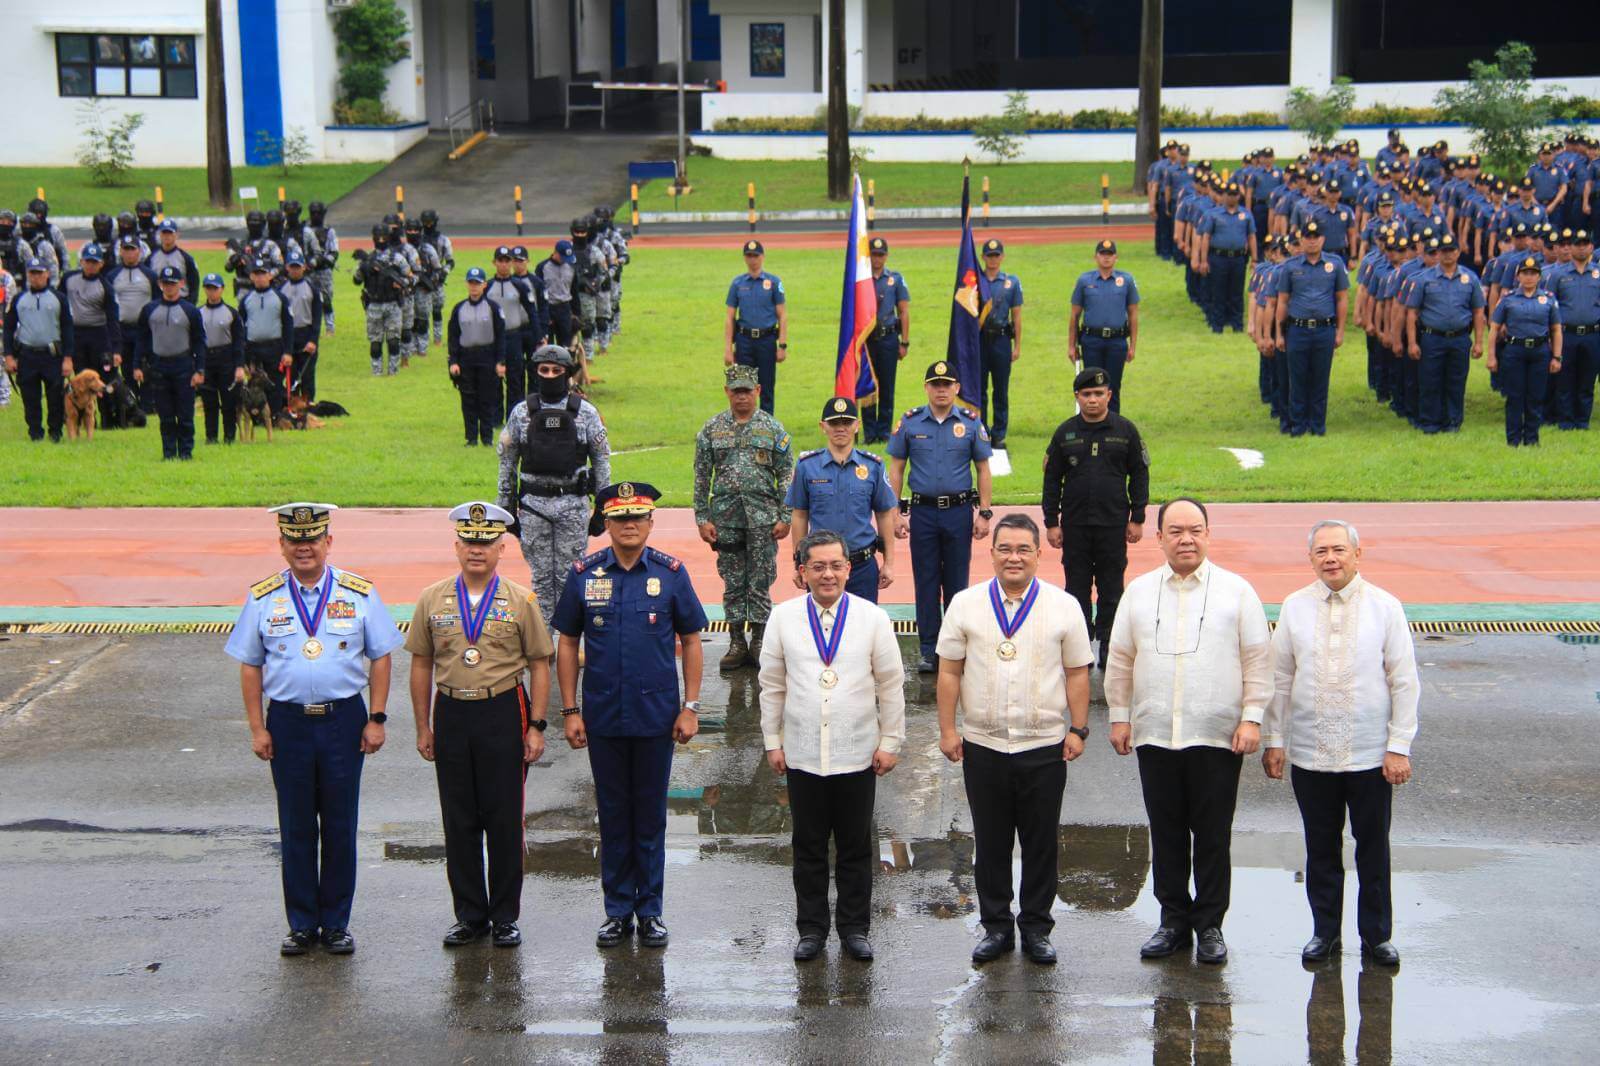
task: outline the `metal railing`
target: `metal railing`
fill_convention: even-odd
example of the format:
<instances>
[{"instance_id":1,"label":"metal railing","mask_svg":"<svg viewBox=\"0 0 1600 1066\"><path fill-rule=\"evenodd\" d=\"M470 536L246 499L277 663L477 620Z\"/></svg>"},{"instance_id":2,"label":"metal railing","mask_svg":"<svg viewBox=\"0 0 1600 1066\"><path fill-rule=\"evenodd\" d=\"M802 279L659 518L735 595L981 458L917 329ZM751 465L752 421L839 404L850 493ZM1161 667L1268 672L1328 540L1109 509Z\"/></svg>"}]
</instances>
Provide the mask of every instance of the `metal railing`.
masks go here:
<instances>
[{"instance_id":1,"label":"metal railing","mask_svg":"<svg viewBox=\"0 0 1600 1066\"><path fill-rule=\"evenodd\" d=\"M479 97L446 116L445 125L452 144L451 157L455 158L483 139L495 135L495 123L493 102Z\"/></svg>"}]
</instances>

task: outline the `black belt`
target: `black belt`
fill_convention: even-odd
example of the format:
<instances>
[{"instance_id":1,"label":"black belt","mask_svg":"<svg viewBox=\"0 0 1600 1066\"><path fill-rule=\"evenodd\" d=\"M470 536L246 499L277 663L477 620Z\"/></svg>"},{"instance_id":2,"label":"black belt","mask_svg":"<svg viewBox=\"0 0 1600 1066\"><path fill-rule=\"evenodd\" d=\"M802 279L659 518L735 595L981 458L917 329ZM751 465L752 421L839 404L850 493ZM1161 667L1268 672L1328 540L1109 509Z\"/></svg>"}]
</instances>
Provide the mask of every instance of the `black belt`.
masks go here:
<instances>
[{"instance_id":1,"label":"black belt","mask_svg":"<svg viewBox=\"0 0 1600 1066\"><path fill-rule=\"evenodd\" d=\"M759 339L763 337L777 332L777 327L757 328L750 328L742 326L737 327L739 335L755 339Z\"/></svg>"},{"instance_id":2,"label":"black belt","mask_svg":"<svg viewBox=\"0 0 1600 1066\"><path fill-rule=\"evenodd\" d=\"M1528 349L1536 349L1548 345L1550 340L1548 336L1543 337L1514 338L1508 337L1505 343L1508 345L1519 346Z\"/></svg>"},{"instance_id":3,"label":"black belt","mask_svg":"<svg viewBox=\"0 0 1600 1066\"><path fill-rule=\"evenodd\" d=\"M1420 332L1424 334L1436 336L1446 339L1451 339L1464 336L1470 332L1470 326L1455 330L1440 330L1427 327L1419 327Z\"/></svg>"},{"instance_id":4,"label":"black belt","mask_svg":"<svg viewBox=\"0 0 1600 1066\"><path fill-rule=\"evenodd\" d=\"M1585 336L1594 333L1600 333L1600 324L1579 325L1575 324L1564 327L1567 333L1576 336Z\"/></svg>"},{"instance_id":5,"label":"black belt","mask_svg":"<svg viewBox=\"0 0 1600 1066\"><path fill-rule=\"evenodd\" d=\"M222 345L220 346L208 346L206 350L208 356L218 356L231 355L232 351L232 347L228 345Z\"/></svg>"},{"instance_id":6,"label":"black belt","mask_svg":"<svg viewBox=\"0 0 1600 1066\"><path fill-rule=\"evenodd\" d=\"M302 714L308 717L325 717L342 705L354 702L359 703L362 698L358 695L319 703L303 704L277 700L269 700L268 711L284 711Z\"/></svg>"},{"instance_id":7,"label":"black belt","mask_svg":"<svg viewBox=\"0 0 1600 1066\"><path fill-rule=\"evenodd\" d=\"M1211 248L1210 254L1226 258L1236 258L1245 256L1249 253L1247 249L1221 249Z\"/></svg>"},{"instance_id":8,"label":"black belt","mask_svg":"<svg viewBox=\"0 0 1600 1066\"><path fill-rule=\"evenodd\" d=\"M1084 327L1080 329L1080 336L1094 337L1105 339L1117 339L1129 336L1129 328L1125 326L1120 328L1098 328Z\"/></svg>"},{"instance_id":9,"label":"black belt","mask_svg":"<svg viewBox=\"0 0 1600 1066\"><path fill-rule=\"evenodd\" d=\"M1012 336L1012 326L1008 323L997 326L985 326L981 328L981 333L986 336L993 336L1008 337Z\"/></svg>"},{"instance_id":10,"label":"black belt","mask_svg":"<svg viewBox=\"0 0 1600 1066\"><path fill-rule=\"evenodd\" d=\"M976 494L972 489L960 493L943 495L922 494L914 492L910 493L910 503L914 506L932 506L940 509L944 509L971 504Z\"/></svg>"},{"instance_id":11,"label":"black belt","mask_svg":"<svg viewBox=\"0 0 1600 1066\"><path fill-rule=\"evenodd\" d=\"M849 553L847 557L849 562L853 565L867 562L874 557L876 550L876 543L856 551Z\"/></svg>"},{"instance_id":12,"label":"black belt","mask_svg":"<svg viewBox=\"0 0 1600 1066\"><path fill-rule=\"evenodd\" d=\"M899 322L887 324L880 324L876 326L872 334L872 339L882 339L892 336L897 336L899 331Z\"/></svg>"},{"instance_id":13,"label":"black belt","mask_svg":"<svg viewBox=\"0 0 1600 1066\"><path fill-rule=\"evenodd\" d=\"M53 346L35 346L17 345L17 355L35 355L52 356L58 354L53 350Z\"/></svg>"},{"instance_id":14,"label":"black belt","mask_svg":"<svg viewBox=\"0 0 1600 1066\"><path fill-rule=\"evenodd\" d=\"M558 487L533 486L523 485L523 494L538 497L586 496L590 494L586 483L572 486Z\"/></svg>"},{"instance_id":15,"label":"black belt","mask_svg":"<svg viewBox=\"0 0 1600 1066\"><path fill-rule=\"evenodd\" d=\"M1312 318L1308 319L1296 318L1289 318L1290 326L1308 329L1323 328L1332 326L1336 323L1336 318Z\"/></svg>"}]
</instances>

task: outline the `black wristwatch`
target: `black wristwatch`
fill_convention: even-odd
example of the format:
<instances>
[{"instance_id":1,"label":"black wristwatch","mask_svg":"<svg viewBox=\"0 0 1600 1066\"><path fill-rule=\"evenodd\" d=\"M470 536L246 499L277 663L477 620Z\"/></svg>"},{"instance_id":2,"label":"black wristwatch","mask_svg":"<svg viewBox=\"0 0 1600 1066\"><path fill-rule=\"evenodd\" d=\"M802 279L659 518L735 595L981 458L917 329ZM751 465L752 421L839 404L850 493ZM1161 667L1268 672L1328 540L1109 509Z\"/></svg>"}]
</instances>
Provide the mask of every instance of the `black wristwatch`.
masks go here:
<instances>
[{"instance_id":1,"label":"black wristwatch","mask_svg":"<svg viewBox=\"0 0 1600 1066\"><path fill-rule=\"evenodd\" d=\"M900 499L898 502L898 510L901 515L909 515L911 505L909 499Z\"/></svg>"},{"instance_id":2,"label":"black wristwatch","mask_svg":"<svg viewBox=\"0 0 1600 1066\"><path fill-rule=\"evenodd\" d=\"M786 350L788 346L787 341L781 341L777 343L777 347L780 349Z\"/></svg>"},{"instance_id":3,"label":"black wristwatch","mask_svg":"<svg viewBox=\"0 0 1600 1066\"><path fill-rule=\"evenodd\" d=\"M368 720L372 723L382 725L386 723L388 717L386 712L380 711L370 715Z\"/></svg>"},{"instance_id":4,"label":"black wristwatch","mask_svg":"<svg viewBox=\"0 0 1600 1066\"><path fill-rule=\"evenodd\" d=\"M529 728L536 730L542 733L547 729L549 722L545 719L531 719L528 723Z\"/></svg>"},{"instance_id":5,"label":"black wristwatch","mask_svg":"<svg viewBox=\"0 0 1600 1066\"><path fill-rule=\"evenodd\" d=\"M977 512L978 516L986 521L992 519L993 515L993 510L989 508L980 508Z\"/></svg>"},{"instance_id":6,"label":"black wristwatch","mask_svg":"<svg viewBox=\"0 0 1600 1066\"><path fill-rule=\"evenodd\" d=\"M1086 727L1071 726L1068 731L1072 734L1076 736L1081 740L1085 741L1089 738L1090 730Z\"/></svg>"}]
</instances>

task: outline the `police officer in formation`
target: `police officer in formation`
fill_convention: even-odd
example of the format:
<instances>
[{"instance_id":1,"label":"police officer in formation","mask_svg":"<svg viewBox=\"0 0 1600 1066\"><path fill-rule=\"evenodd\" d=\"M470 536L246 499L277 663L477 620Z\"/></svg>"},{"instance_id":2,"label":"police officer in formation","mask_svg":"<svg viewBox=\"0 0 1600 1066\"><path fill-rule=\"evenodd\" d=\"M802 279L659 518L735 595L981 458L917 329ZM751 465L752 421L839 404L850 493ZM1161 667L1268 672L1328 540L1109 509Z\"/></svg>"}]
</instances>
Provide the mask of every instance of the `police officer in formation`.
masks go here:
<instances>
[{"instance_id":1,"label":"police officer in formation","mask_svg":"<svg viewBox=\"0 0 1600 1066\"><path fill-rule=\"evenodd\" d=\"M317 250L309 264L311 279L321 295L324 308L324 322L329 337L335 334L335 320L333 294L333 279L340 249L336 230L327 220L327 206L321 201L312 201L308 206L309 219L306 227L315 243Z\"/></svg>"},{"instance_id":2,"label":"police officer in formation","mask_svg":"<svg viewBox=\"0 0 1600 1066\"><path fill-rule=\"evenodd\" d=\"M569 350L548 344L533 355L539 390L512 409L499 439L498 505L517 514L519 539L531 573L532 586L548 625L573 564L582 558L587 545L591 494L611 481L610 447L605 427L595 406L572 389L571 379L576 367Z\"/></svg>"},{"instance_id":3,"label":"police officer in formation","mask_svg":"<svg viewBox=\"0 0 1600 1066\"><path fill-rule=\"evenodd\" d=\"M1459 263L1460 248L1453 234L1446 232L1436 240L1440 263L1416 274L1405 296L1407 353L1418 361L1417 382L1419 401L1418 427L1426 434L1459 431L1464 420L1464 395L1471 360L1481 357L1485 298L1477 275Z\"/></svg>"},{"instance_id":4,"label":"police officer in formation","mask_svg":"<svg viewBox=\"0 0 1600 1066\"><path fill-rule=\"evenodd\" d=\"M17 376L30 441L44 441L47 423L50 441L60 443L65 426L64 381L74 373L74 332L69 299L49 287L50 265L40 257L31 257L25 262L27 289L13 299L6 311L4 329L6 371Z\"/></svg>"},{"instance_id":5,"label":"police officer in formation","mask_svg":"<svg viewBox=\"0 0 1600 1066\"><path fill-rule=\"evenodd\" d=\"M391 679L391 653L404 642L372 582L327 563L333 540L329 525L334 505L302 502L276 507L280 548L288 567L252 585L224 651L240 663L240 683L254 755L270 764L277 800L281 845L282 883L289 930L279 949L284 956L304 955L320 941L330 954L349 955L356 949L349 928L356 880L359 785L364 756L378 752L385 742L386 708ZM370 706L360 695L370 685Z\"/></svg>"},{"instance_id":6,"label":"police officer in formation","mask_svg":"<svg viewBox=\"0 0 1600 1066\"><path fill-rule=\"evenodd\" d=\"M119 361L115 355L123 349L116 296L102 268L104 253L98 244L91 243L83 249L79 268L62 274L60 290L66 297L70 308L74 337L73 364L76 371L91 369L98 371L104 382L109 383Z\"/></svg>"},{"instance_id":7,"label":"police officer in formation","mask_svg":"<svg viewBox=\"0 0 1600 1066\"><path fill-rule=\"evenodd\" d=\"M409 354L406 339L409 333L409 289L414 276L406 259L392 248L389 227L381 223L371 229L373 248L369 253L359 249L355 254L358 262L354 275L355 284L362 289L361 300L365 313L372 376L395 375ZM384 346L388 348L387 367L384 361Z\"/></svg>"},{"instance_id":8,"label":"police officer in formation","mask_svg":"<svg viewBox=\"0 0 1600 1066\"><path fill-rule=\"evenodd\" d=\"M28 212L34 216L41 232L49 243L60 271L64 272L71 268L72 262L63 233L59 226L49 220L49 204L45 199L36 197L28 204Z\"/></svg>"},{"instance_id":9,"label":"police officer in formation","mask_svg":"<svg viewBox=\"0 0 1600 1066\"><path fill-rule=\"evenodd\" d=\"M522 339L522 363L526 370L525 378L532 378L531 359L533 352L549 341L549 317L548 302L542 278L530 270L530 257L528 249L523 245L512 245L512 276L530 288L537 317L531 317ZM525 380L524 395L530 386L536 389L536 383ZM613 316L615 313L615 299L613 299Z\"/></svg>"},{"instance_id":10,"label":"police officer in formation","mask_svg":"<svg viewBox=\"0 0 1600 1066\"><path fill-rule=\"evenodd\" d=\"M776 366L787 358L788 319L782 280L764 270L764 247L760 241L751 238L743 247L746 272L733 278L727 295L724 337L724 364L756 367L758 373L761 409L771 415L775 406Z\"/></svg>"},{"instance_id":11,"label":"police officer in formation","mask_svg":"<svg viewBox=\"0 0 1600 1066\"><path fill-rule=\"evenodd\" d=\"M1003 243L997 238L990 238L982 244L983 271L988 285L989 300L980 322L980 345L981 361L979 395L977 403L980 416L991 431L994 449L1003 449L1009 424L1009 385L1012 363L1021 358L1023 293L1020 279L1001 270L1005 253ZM993 402L992 418L990 405L991 393Z\"/></svg>"},{"instance_id":12,"label":"police officer in formation","mask_svg":"<svg viewBox=\"0 0 1600 1066\"><path fill-rule=\"evenodd\" d=\"M432 309L436 301L443 298L445 278L442 263L433 247L423 239L420 219L406 219L403 228L403 243L408 255L416 258L413 266L415 281L412 291L409 326L413 356L426 356L429 345L429 326Z\"/></svg>"},{"instance_id":13,"label":"police officer in formation","mask_svg":"<svg viewBox=\"0 0 1600 1066\"><path fill-rule=\"evenodd\" d=\"M801 454L785 501L791 510L791 529L796 545L813 529L834 531L846 541L851 569L846 591L876 604L879 589L890 586L894 578L897 496L888 483L881 458L853 445L860 418L855 402L845 397L834 397L824 404L820 424L828 446ZM798 567L794 579L798 589L805 585ZM884 554L881 568L876 559L879 550Z\"/></svg>"},{"instance_id":14,"label":"police officer in formation","mask_svg":"<svg viewBox=\"0 0 1600 1066\"><path fill-rule=\"evenodd\" d=\"M886 450L891 459L888 480L902 520L896 522L895 536L910 541L920 652L918 672L937 673L935 650L943 611L969 582L972 541L987 538L992 517L992 477L989 464L992 450L988 432L972 409L956 405L960 384L950 363L940 360L929 365L923 378L927 403L909 410L896 422ZM902 496L908 461L911 465L909 498Z\"/></svg>"},{"instance_id":15,"label":"police officer in formation","mask_svg":"<svg viewBox=\"0 0 1600 1066\"><path fill-rule=\"evenodd\" d=\"M502 245L494 253L494 277L487 282L487 296L500 309L505 325L504 364L504 408L501 407L498 382L494 391L494 420L497 425L502 421L501 412L513 409L526 396L527 372L524 368L524 353L540 325L540 313L533 289L530 282L512 275L513 253L510 247Z\"/></svg>"},{"instance_id":16,"label":"police officer in formation","mask_svg":"<svg viewBox=\"0 0 1600 1066\"><path fill-rule=\"evenodd\" d=\"M273 416L284 408L288 397L282 383L284 371L293 365L292 346L294 334L294 322L288 299L272 282L271 265L262 259L250 266L251 287L239 296L238 309L245 332L244 355L247 370L260 369L266 371L268 380L267 395Z\"/></svg>"},{"instance_id":17,"label":"police officer in formation","mask_svg":"<svg viewBox=\"0 0 1600 1066\"><path fill-rule=\"evenodd\" d=\"M441 265L443 278L434 295L432 303L432 338L434 343L443 343L443 281L447 281L450 274L455 268L453 245L449 238L439 227L439 217L436 210L429 208L420 213L422 241L432 248Z\"/></svg>"},{"instance_id":18,"label":"police officer in formation","mask_svg":"<svg viewBox=\"0 0 1600 1066\"><path fill-rule=\"evenodd\" d=\"M601 242L595 236L595 220L591 215L572 221L569 229L577 262L575 284L578 299L579 317L585 353L589 356L604 354L609 343L611 304L610 264Z\"/></svg>"},{"instance_id":19,"label":"police officer in formation","mask_svg":"<svg viewBox=\"0 0 1600 1066\"><path fill-rule=\"evenodd\" d=\"M1541 288L1541 267L1538 259L1529 255L1516 268L1518 288L1506 294L1495 306L1489 341L1488 360L1491 369L1498 369L1500 386L1506 402L1505 429L1509 446L1538 446L1546 393L1551 379L1563 371L1563 321L1558 299ZM1481 307L1477 314L1477 324L1482 327Z\"/></svg>"},{"instance_id":20,"label":"police officer in formation","mask_svg":"<svg viewBox=\"0 0 1600 1066\"><path fill-rule=\"evenodd\" d=\"M57 284L63 267L61 256L51 238L49 233L34 213L30 211L24 214L17 223L17 231L29 257L38 259L46 265L48 283L53 289Z\"/></svg>"},{"instance_id":21,"label":"police officer in formation","mask_svg":"<svg viewBox=\"0 0 1600 1066\"><path fill-rule=\"evenodd\" d=\"M1080 412L1059 425L1047 446L1042 496L1043 518L1049 545L1062 550L1066 589L1081 605L1088 634L1099 640L1099 667L1105 671L1112 627L1123 591L1128 546L1141 540L1149 496L1149 453L1135 424L1110 408L1113 397L1109 375L1101 368L1087 367L1076 375L1073 386Z\"/></svg>"},{"instance_id":22,"label":"police officer in formation","mask_svg":"<svg viewBox=\"0 0 1600 1066\"><path fill-rule=\"evenodd\" d=\"M280 246L267 236L266 215L259 210L251 210L245 214L246 233L243 240L229 242L230 254L225 263L225 270L234 274L234 290L236 296L251 285L251 270L255 263L262 262L268 267L269 278L275 277L282 265L283 255Z\"/></svg>"},{"instance_id":23,"label":"police officer in formation","mask_svg":"<svg viewBox=\"0 0 1600 1066\"><path fill-rule=\"evenodd\" d=\"M170 220L164 220L157 226L156 233L157 244L146 260L146 265L158 275L163 268L171 266L180 270L184 278L184 284L180 295L185 299L194 301L199 294L200 278L194 258L178 244L178 227Z\"/></svg>"},{"instance_id":24,"label":"police officer in formation","mask_svg":"<svg viewBox=\"0 0 1600 1066\"><path fill-rule=\"evenodd\" d=\"M244 324L237 310L224 301L224 279L220 273L208 273L202 281L204 300L199 309L205 337L204 379L200 388L204 417L205 443L218 444L218 423L220 417L223 439L228 445L234 442L237 429L237 387L245 378Z\"/></svg>"},{"instance_id":25,"label":"police officer in formation","mask_svg":"<svg viewBox=\"0 0 1600 1066\"><path fill-rule=\"evenodd\" d=\"M184 280L180 269L168 265L158 275L161 298L148 304L140 315L137 335L138 355L135 377L154 389L164 460L189 460L193 458L195 390L203 381L206 343L203 321L195 305L180 295Z\"/></svg>"},{"instance_id":26,"label":"police officer in formation","mask_svg":"<svg viewBox=\"0 0 1600 1066\"><path fill-rule=\"evenodd\" d=\"M292 325L289 348L292 361L292 390L308 400L316 400L316 373L324 315L321 293L310 280L307 259L299 252L291 252L285 260L285 279L277 288L288 307Z\"/></svg>"},{"instance_id":27,"label":"police officer in formation","mask_svg":"<svg viewBox=\"0 0 1600 1066\"><path fill-rule=\"evenodd\" d=\"M480 267L471 267L466 274L467 299L458 302L452 310L447 329L448 370L459 392L467 447L492 445L498 413L500 382L507 374L505 358L507 328L501 309L487 294L487 277Z\"/></svg>"},{"instance_id":28,"label":"police officer in formation","mask_svg":"<svg viewBox=\"0 0 1600 1066\"><path fill-rule=\"evenodd\" d=\"M523 806L527 768L544 756L553 645L531 591L497 574L513 515L493 504L477 500L451 509L458 572L425 588L418 597L405 646L412 656L409 684L419 754L435 766L445 838L446 868L456 920L442 938L445 947L458 947L490 934L495 947L518 947L522 939L518 924L523 881Z\"/></svg>"},{"instance_id":29,"label":"police officer in formation","mask_svg":"<svg viewBox=\"0 0 1600 1066\"><path fill-rule=\"evenodd\" d=\"M107 272L107 279L115 295L121 347L114 353L113 363L122 379L129 384L139 398L141 408L147 413L154 412L154 392L145 395L139 382L133 380L139 317L145 306L160 296L159 284L155 275L143 262L147 252L136 236L129 234L118 238L116 252L119 261Z\"/></svg>"},{"instance_id":30,"label":"police officer in formation","mask_svg":"<svg viewBox=\"0 0 1600 1066\"><path fill-rule=\"evenodd\" d=\"M1328 387L1334 351L1342 345L1348 304L1349 273L1342 259L1322 253L1324 234L1321 223L1313 220L1298 228L1301 252L1286 261L1275 276L1275 348L1287 361L1289 392L1289 436L1325 435Z\"/></svg>"},{"instance_id":31,"label":"police officer in formation","mask_svg":"<svg viewBox=\"0 0 1600 1066\"><path fill-rule=\"evenodd\" d=\"M546 325L551 343L571 349L580 331L577 317L573 307L574 265L577 261L572 241L564 239L555 242L552 252L531 271L543 282L549 319Z\"/></svg>"},{"instance_id":32,"label":"police officer in formation","mask_svg":"<svg viewBox=\"0 0 1600 1066\"><path fill-rule=\"evenodd\" d=\"M758 663L771 606L771 587L777 576L777 546L791 530L785 501L795 472L790 436L774 416L759 408L759 382L755 368L735 364L724 369L728 408L707 419L695 441L693 508L700 538L716 552L717 572L724 585L723 609L730 633L730 647L718 664L722 673Z\"/></svg>"},{"instance_id":33,"label":"police officer in formation","mask_svg":"<svg viewBox=\"0 0 1600 1066\"><path fill-rule=\"evenodd\" d=\"M888 243L883 237L872 237L869 243L869 253L876 303L876 323L864 346L870 359L878 389L874 402L863 411L864 442L869 445L887 441L891 428L890 422L894 408L897 363L906 357L909 346L909 293L902 275L885 267L889 249Z\"/></svg>"},{"instance_id":34,"label":"police officer in formation","mask_svg":"<svg viewBox=\"0 0 1600 1066\"><path fill-rule=\"evenodd\" d=\"M1193 269L1207 281L1206 299L1203 305L1212 333L1219 334L1228 326L1241 333L1244 326L1243 296L1247 264L1256 257L1256 229L1253 214L1241 205L1239 184L1231 181L1221 187L1221 203L1204 213L1196 224L1196 239L1193 243ZM1120 392L1120 374L1113 378L1115 391Z\"/></svg>"},{"instance_id":35,"label":"police officer in formation","mask_svg":"<svg viewBox=\"0 0 1600 1066\"><path fill-rule=\"evenodd\" d=\"M1559 303L1562 325L1562 368L1554 383L1557 393L1556 422L1559 429L1584 431L1590 427L1597 376L1600 372L1600 265L1595 262L1593 237L1587 229L1578 229L1573 236L1573 255L1569 263L1547 269L1541 281Z\"/></svg>"},{"instance_id":36,"label":"police officer in formation","mask_svg":"<svg viewBox=\"0 0 1600 1066\"><path fill-rule=\"evenodd\" d=\"M1079 275L1072 294L1068 339L1068 358L1073 364L1081 361L1084 368L1097 367L1105 370L1112 392L1112 411L1120 411L1120 392L1125 365L1134 359L1138 332L1139 291L1132 275L1116 268L1118 249L1114 240L1102 239L1095 247L1096 269Z\"/></svg>"},{"instance_id":37,"label":"police officer in formation","mask_svg":"<svg viewBox=\"0 0 1600 1066\"><path fill-rule=\"evenodd\" d=\"M554 613L553 627L559 634L557 669L565 737L574 749L588 748L598 810L601 870L606 918L595 939L600 948L616 947L638 929L639 941L645 947L664 948L670 935L662 917L668 787L674 743L686 743L697 734L703 655L700 633L709 623L682 562L647 545L659 492L645 483L623 483L600 488L588 533L608 536L610 546L572 563ZM580 644L584 655L582 705L577 697ZM683 696L680 702L676 654L681 647Z\"/></svg>"}]
</instances>

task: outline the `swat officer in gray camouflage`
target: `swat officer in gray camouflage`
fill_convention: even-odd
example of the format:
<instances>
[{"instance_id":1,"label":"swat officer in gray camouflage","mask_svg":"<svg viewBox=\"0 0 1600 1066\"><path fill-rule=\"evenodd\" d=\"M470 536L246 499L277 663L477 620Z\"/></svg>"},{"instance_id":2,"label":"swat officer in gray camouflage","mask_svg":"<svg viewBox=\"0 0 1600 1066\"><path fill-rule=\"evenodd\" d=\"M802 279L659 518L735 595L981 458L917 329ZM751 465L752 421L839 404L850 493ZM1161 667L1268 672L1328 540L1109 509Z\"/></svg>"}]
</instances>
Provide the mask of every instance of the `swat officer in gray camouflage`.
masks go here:
<instances>
[{"instance_id":1,"label":"swat officer in gray camouflage","mask_svg":"<svg viewBox=\"0 0 1600 1066\"><path fill-rule=\"evenodd\" d=\"M569 388L576 363L566 348L547 344L533 354L539 389L512 409L500 438L498 504L519 516L519 537L543 617L548 625L572 565L585 555L591 510L589 498L597 488L610 484L610 450L606 430L595 407Z\"/></svg>"},{"instance_id":2,"label":"swat officer in gray camouflage","mask_svg":"<svg viewBox=\"0 0 1600 1066\"><path fill-rule=\"evenodd\" d=\"M355 283L362 288L362 304L365 310L372 376L384 375L383 348L388 345L388 375L397 373L406 350L403 346L404 326L402 308L409 310L409 286L412 275L406 261L390 249L390 229L381 223L372 228L373 251L358 250L355 255L359 262L354 275Z\"/></svg>"},{"instance_id":3,"label":"swat officer in gray camouflage","mask_svg":"<svg viewBox=\"0 0 1600 1066\"><path fill-rule=\"evenodd\" d=\"M326 221L326 204L321 201L313 201L308 206L309 222L306 228L315 240L319 250L311 261L311 278L321 295L324 306L324 323L329 337L335 334L335 321L333 297L333 276L339 253L338 237L334 227Z\"/></svg>"}]
</instances>

